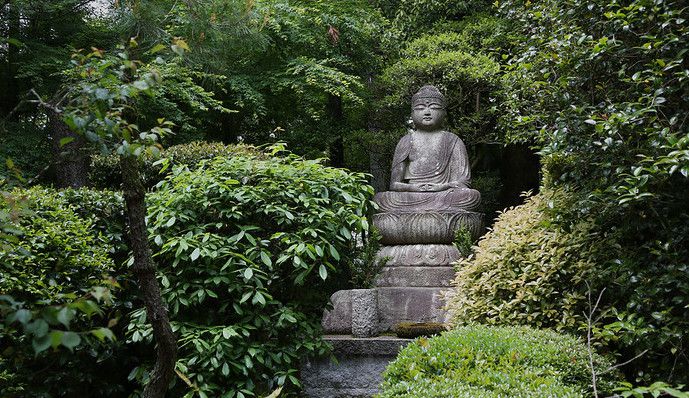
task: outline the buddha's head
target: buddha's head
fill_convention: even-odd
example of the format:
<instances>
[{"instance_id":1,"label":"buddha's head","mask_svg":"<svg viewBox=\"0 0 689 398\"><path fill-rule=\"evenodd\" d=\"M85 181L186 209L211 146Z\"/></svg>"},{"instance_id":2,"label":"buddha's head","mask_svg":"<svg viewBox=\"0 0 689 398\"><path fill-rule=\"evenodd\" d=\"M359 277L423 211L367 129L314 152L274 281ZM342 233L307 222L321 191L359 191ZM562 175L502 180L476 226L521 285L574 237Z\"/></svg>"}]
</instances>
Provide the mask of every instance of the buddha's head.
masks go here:
<instances>
[{"instance_id":1,"label":"buddha's head","mask_svg":"<svg viewBox=\"0 0 689 398\"><path fill-rule=\"evenodd\" d=\"M425 85L419 89L417 93L412 96L412 120L417 130L426 131L437 131L441 126L446 116L445 103L445 99L443 95L436 87L429 85Z\"/></svg>"}]
</instances>

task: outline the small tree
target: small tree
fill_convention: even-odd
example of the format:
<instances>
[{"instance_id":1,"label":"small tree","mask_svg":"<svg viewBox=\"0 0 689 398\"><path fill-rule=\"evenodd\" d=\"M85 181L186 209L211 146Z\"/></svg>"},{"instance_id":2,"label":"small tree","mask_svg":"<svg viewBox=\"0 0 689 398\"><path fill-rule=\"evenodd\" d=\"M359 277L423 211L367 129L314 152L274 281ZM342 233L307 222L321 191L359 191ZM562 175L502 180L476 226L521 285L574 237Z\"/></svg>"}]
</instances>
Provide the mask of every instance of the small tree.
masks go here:
<instances>
[{"instance_id":1,"label":"small tree","mask_svg":"<svg viewBox=\"0 0 689 398\"><path fill-rule=\"evenodd\" d=\"M139 157L145 153L158 156L162 147L159 142L162 137L172 134L172 123L163 119L157 119L157 125L145 130L128 121L137 115L135 104L140 95L156 95L154 87L162 82L162 77L156 66L165 65L169 66L170 62L155 54L165 49L164 45L157 45L147 52L155 61L149 64L129 58L129 50L138 44L132 39L127 48L119 47L117 55L109 55L95 48L88 54L78 52L73 55L73 69L69 71L72 80L70 101L64 113L64 119L68 126L95 144L104 153L117 153L121 167L130 246L133 254L132 270L138 281L141 294L156 343L156 359L149 383L144 387L143 397L163 397L174 374L177 352L176 339L170 325L167 308L161 296L161 291L156 278L156 269L147 238L145 192L139 170ZM180 56L189 48L183 40L177 39L171 47L174 52ZM70 142L71 138L66 138L59 144L64 145Z\"/></svg>"}]
</instances>

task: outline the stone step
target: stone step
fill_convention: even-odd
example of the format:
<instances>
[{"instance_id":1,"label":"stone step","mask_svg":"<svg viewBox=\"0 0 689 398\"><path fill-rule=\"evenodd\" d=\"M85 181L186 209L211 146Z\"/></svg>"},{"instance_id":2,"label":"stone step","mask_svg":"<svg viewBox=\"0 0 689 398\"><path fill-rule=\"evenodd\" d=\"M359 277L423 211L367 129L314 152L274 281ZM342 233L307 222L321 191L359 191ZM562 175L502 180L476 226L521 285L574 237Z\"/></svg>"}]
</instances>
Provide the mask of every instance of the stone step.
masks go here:
<instances>
[{"instance_id":1,"label":"stone step","mask_svg":"<svg viewBox=\"0 0 689 398\"><path fill-rule=\"evenodd\" d=\"M377 259L387 259L386 266L448 266L460 259L462 256L458 249L452 244L412 244L408 245L402 245L382 246L377 254Z\"/></svg>"},{"instance_id":2,"label":"stone step","mask_svg":"<svg viewBox=\"0 0 689 398\"><path fill-rule=\"evenodd\" d=\"M455 276L454 268L450 266L425 267L421 266L399 266L395 267L384 267L377 276L375 282L376 287L449 287L451 282Z\"/></svg>"},{"instance_id":3,"label":"stone step","mask_svg":"<svg viewBox=\"0 0 689 398\"><path fill-rule=\"evenodd\" d=\"M331 361L329 357L319 358L308 358L302 362L300 369L300 378L303 385L303 392L306 397L317 398L338 398L371 397L378 393L380 384L382 380L382 373L390 362L394 360L400 349L413 340L385 336L370 338L355 338L351 336L331 336L324 336L324 340L333 346L333 354L338 362Z\"/></svg>"}]
</instances>

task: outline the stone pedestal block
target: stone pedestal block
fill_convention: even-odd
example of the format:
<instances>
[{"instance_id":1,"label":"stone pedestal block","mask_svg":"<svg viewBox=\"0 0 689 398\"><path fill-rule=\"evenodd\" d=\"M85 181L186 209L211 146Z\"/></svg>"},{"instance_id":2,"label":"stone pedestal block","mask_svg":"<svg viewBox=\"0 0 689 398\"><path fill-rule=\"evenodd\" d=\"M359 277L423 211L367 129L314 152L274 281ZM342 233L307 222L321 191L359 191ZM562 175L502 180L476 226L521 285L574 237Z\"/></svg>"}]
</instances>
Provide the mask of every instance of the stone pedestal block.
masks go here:
<instances>
[{"instance_id":1,"label":"stone pedestal block","mask_svg":"<svg viewBox=\"0 0 689 398\"><path fill-rule=\"evenodd\" d=\"M326 310L322 319L322 326L325 332L331 334L356 334L360 336L368 336L388 332L393 332L399 322L425 323L423 322L446 323L448 315L444 309L443 293L448 290L438 287L378 287L365 293L359 292L353 294L356 290L339 291L331 296L333 310Z\"/></svg>"},{"instance_id":2,"label":"stone pedestal block","mask_svg":"<svg viewBox=\"0 0 689 398\"><path fill-rule=\"evenodd\" d=\"M369 398L379 392L379 387L382 380L381 374L402 348L412 340L389 337L385 336L373 338L355 338L351 336L324 336L325 340L333 346L333 355L337 360L337 364L329 358L308 358L301 365L301 380L303 384L305 397L313 398Z\"/></svg>"},{"instance_id":3,"label":"stone pedestal block","mask_svg":"<svg viewBox=\"0 0 689 398\"><path fill-rule=\"evenodd\" d=\"M475 239L479 237L483 228L483 213L460 211L458 212L434 212L412 213L378 213L373 216L373 222L375 226L381 232L381 243L388 245L433 244L451 244L454 239L455 231L461 228L467 228Z\"/></svg>"},{"instance_id":4,"label":"stone pedestal block","mask_svg":"<svg viewBox=\"0 0 689 398\"><path fill-rule=\"evenodd\" d=\"M377 254L378 259L387 258L386 265L391 267L400 266L446 266L451 264L460 259L461 255L458 249L452 244L412 244L406 245L382 246Z\"/></svg>"},{"instance_id":5,"label":"stone pedestal block","mask_svg":"<svg viewBox=\"0 0 689 398\"><path fill-rule=\"evenodd\" d=\"M447 313L444 309L445 304L442 295L446 289L439 288L417 287L382 287L378 289L378 326L380 331L394 331L397 325L402 322L423 323L446 323L448 319Z\"/></svg>"}]
</instances>

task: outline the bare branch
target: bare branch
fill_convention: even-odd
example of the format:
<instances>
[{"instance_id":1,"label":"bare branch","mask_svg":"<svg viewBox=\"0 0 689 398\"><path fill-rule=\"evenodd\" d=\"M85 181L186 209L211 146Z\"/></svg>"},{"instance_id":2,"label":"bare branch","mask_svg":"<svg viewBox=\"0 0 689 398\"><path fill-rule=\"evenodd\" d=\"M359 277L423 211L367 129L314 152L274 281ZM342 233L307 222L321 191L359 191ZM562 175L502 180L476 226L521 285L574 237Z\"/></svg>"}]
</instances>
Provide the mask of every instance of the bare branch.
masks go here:
<instances>
[{"instance_id":1,"label":"bare branch","mask_svg":"<svg viewBox=\"0 0 689 398\"><path fill-rule=\"evenodd\" d=\"M615 369L626 365L641 357L647 353L649 349L647 349L630 359L622 363L614 365L610 367L600 374L604 374L609 372Z\"/></svg>"}]
</instances>

